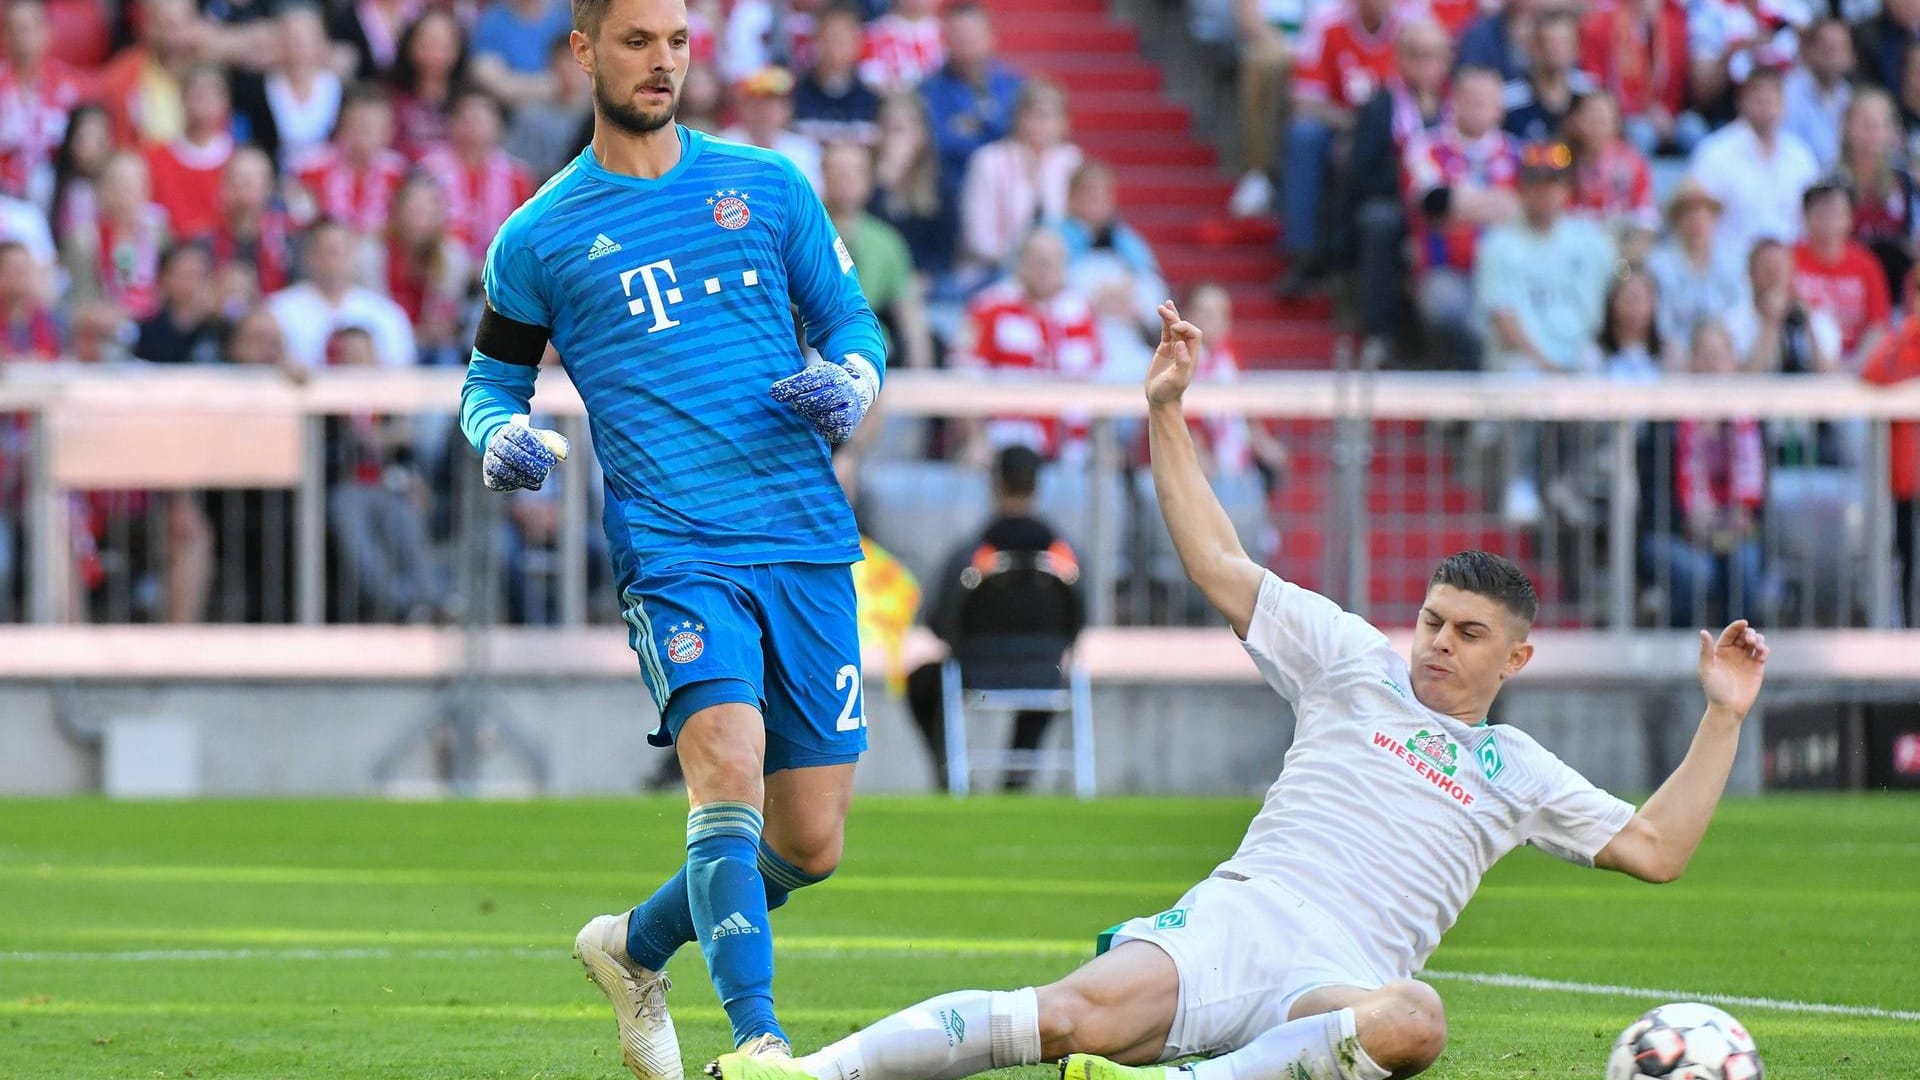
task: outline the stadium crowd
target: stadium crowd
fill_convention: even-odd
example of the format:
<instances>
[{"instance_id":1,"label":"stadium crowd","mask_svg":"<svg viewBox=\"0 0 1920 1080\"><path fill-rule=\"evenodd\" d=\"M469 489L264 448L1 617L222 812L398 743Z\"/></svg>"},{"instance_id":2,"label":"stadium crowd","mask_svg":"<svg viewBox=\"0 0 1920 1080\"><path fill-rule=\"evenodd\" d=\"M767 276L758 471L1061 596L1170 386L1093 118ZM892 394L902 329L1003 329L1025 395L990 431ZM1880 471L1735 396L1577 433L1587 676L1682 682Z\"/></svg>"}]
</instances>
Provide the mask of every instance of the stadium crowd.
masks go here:
<instances>
[{"instance_id":1,"label":"stadium crowd","mask_svg":"<svg viewBox=\"0 0 1920 1080\"><path fill-rule=\"evenodd\" d=\"M1906 161L1920 149L1920 0L1597 0L1561 7L1544 0L1188 0L1192 35L1235 57L1244 175L1226 212L1280 217L1287 296L1352 283L1355 320L1376 356L1535 377L1594 371L1644 381L1670 371L1853 372L1886 382L1920 373L1920 322L1909 318L1920 195ZM479 304L478 267L508 213L577 153L591 130L591 91L569 51L566 0L126 0L9 0L0 72L0 363L260 364L297 378L322 366L464 364ZM1074 145L1065 90L997 58L991 13L969 0L689 0L693 55L678 114L684 124L786 153L818 187L892 341L891 363L1133 382L1144 372L1167 285L1150 244L1121 218L1114 169ZM76 617L186 621L286 619L290 497L280 492L94 493L75 499ZM1644 466L1673 474L1643 487L1641 563L1675 625L1777 603L1781 582L1762 557L1758 533L1778 468L1859 470L1865 450L1859 424L1764 432L1757 423L1650 425ZM446 554L452 469L471 467L445 418L351 416L329 426L330 618L426 621L449 617L457 601ZM1009 444L1071 466L1088 458L1087 424L1071 415L862 430L849 460L872 448L981 466ZM1576 451L1538 453L1566 432L1507 432L1514 469L1497 505L1518 526L1590 515ZM551 621L558 494L515 495L499 537L514 620ZM1197 424L1223 499L1257 530L1288 451L1266 426L1225 419ZM4 431L0 553L8 610L18 612L23 425ZM1195 318L1210 331L1202 378L1230 380L1239 369L1226 289L1186 282ZM1896 431L1899 552L1910 596L1920 450L1906 425ZM1138 564L1167 558L1143 528Z\"/></svg>"}]
</instances>

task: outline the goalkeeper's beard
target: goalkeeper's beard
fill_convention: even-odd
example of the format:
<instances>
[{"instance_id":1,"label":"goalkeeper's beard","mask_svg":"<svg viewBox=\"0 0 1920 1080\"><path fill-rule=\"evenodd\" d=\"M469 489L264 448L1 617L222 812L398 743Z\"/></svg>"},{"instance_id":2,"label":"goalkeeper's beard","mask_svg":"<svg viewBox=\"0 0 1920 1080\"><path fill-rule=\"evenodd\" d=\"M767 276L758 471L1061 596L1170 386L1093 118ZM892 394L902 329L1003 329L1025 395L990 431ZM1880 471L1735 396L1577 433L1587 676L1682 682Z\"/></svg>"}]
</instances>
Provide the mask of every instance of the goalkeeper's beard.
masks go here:
<instances>
[{"instance_id":1,"label":"goalkeeper's beard","mask_svg":"<svg viewBox=\"0 0 1920 1080\"><path fill-rule=\"evenodd\" d=\"M678 92L670 87L668 104L657 114L649 114L625 102L614 99L608 92L605 84L596 71L593 80L593 89L597 113L614 126L631 135L644 136L664 128L674 120L678 103Z\"/></svg>"}]
</instances>

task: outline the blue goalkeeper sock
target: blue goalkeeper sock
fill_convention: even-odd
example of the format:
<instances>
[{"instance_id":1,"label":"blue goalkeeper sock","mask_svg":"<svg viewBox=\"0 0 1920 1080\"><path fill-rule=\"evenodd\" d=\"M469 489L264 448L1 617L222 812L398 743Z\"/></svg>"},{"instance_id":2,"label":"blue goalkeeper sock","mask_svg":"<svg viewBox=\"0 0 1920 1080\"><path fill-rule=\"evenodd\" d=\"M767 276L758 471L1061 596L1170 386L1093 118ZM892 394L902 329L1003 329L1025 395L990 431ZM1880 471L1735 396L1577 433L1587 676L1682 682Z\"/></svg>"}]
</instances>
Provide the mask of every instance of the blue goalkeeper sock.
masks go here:
<instances>
[{"instance_id":1,"label":"blue goalkeeper sock","mask_svg":"<svg viewBox=\"0 0 1920 1080\"><path fill-rule=\"evenodd\" d=\"M635 908L630 916L627 943L628 956L647 970L660 971L679 948L696 938L687 889L687 873L684 867L648 900ZM762 840L758 849L758 865L764 882L766 905L769 912L783 905L794 890L823 882L831 874L813 875L789 863Z\"/></svg>"},{"instance_id":2,"label":"blue goalkeeper sock","mask_svg":"<svg viewBox=\"0 0 1920 1080\"><path fill-rule=\"evenodd\" d=\"M730 1021L735 1046L765 1033L787 1038L776 1020L772 1003L773 953L765 883L757 862L762 820L758 811L746 803L720 802L697 807L689 814L686 878L690 913L708 965L710 976Z\"/></svg>"}]
</instances>

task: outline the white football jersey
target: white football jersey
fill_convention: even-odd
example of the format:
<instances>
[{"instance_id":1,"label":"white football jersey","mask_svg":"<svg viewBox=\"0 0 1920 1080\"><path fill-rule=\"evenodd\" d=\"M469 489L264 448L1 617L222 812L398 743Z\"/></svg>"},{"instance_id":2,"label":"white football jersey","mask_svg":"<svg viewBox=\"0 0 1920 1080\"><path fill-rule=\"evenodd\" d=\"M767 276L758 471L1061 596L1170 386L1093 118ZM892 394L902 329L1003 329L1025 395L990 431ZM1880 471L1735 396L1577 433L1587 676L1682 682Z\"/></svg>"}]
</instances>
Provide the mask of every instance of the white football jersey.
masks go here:
<instances>
[{"instance_id":1,"label":"white football jersey","mask_svg":"<svg viewBox=\"0 0 1920 1080\"><path fill-rule=\"evenodd\" d=\"M1297 729L1281 771L1237 851L1219 871L1279 882L1347 931L1384 980L1418 973L1468 902L1487 869L1523 842L1585 866L1632 817L1633 806L1599 789L1524 733L1508 725L1467 724L1424 707L1411 694L1407 663L1376 628L1327 599L1267 573L1244 645L1268 683L1294 706Z\"/></svg>"}]
</instances>

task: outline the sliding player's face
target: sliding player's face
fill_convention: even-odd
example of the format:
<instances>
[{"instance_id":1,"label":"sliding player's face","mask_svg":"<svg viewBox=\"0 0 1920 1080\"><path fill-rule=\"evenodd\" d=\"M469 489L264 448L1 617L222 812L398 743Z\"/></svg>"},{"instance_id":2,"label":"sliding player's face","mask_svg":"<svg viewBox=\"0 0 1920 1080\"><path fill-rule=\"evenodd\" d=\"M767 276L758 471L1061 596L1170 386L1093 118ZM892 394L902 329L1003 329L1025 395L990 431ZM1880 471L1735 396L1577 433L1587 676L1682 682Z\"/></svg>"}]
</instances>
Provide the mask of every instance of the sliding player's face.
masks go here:
<instances>
[{"instance_id":1,"label":"sliding player's face","mask_svg":"<svg viewBox=\"0 0 1920 1080\"><path fill-rule=\"evenodd\" d=\"M1532 654L1532 646L1525 641L1526 629L1515 616L1491 598L1443 584L1432 585L1421 608L1409 661L1414 697L1428 708L1473 723L1485 718L1486 710L1506 678L1519 671Z\"/></svg>"},{"instance_id":2,"label":"sliding player's face","mask_svg":"<svg viewBox=\"0 0 1920 1080\"><path fill-rule=\"evenodd\" d=\"M689 61L689 25L684 0L612 0L605 12L596 38L590 44L577 31L574 36L574 53L590 76L598 113L615 126L631 134L643 135L663 128L672 121Z\"/></svg>"}]
</instances>

